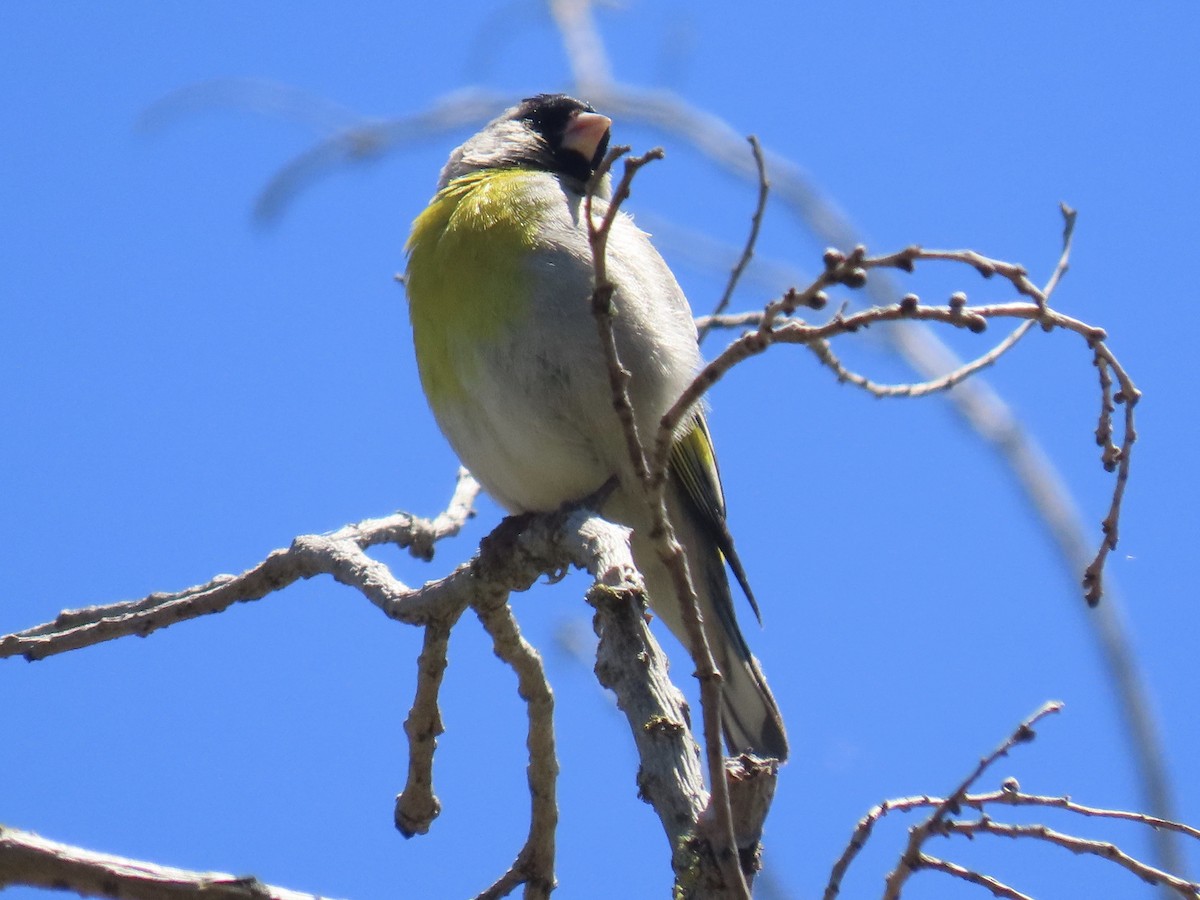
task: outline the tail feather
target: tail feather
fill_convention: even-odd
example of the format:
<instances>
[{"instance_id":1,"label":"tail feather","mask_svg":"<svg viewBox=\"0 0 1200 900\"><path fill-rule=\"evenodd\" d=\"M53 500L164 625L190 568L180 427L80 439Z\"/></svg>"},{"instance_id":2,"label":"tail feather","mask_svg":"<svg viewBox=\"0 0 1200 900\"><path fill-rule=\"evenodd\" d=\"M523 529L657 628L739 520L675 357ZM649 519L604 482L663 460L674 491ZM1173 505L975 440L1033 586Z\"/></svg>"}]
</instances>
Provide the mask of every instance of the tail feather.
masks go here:
<instances>
[{"instance_id":1,"label":"tail feather","mask_svg":"<svg viewBox=\"0 0 1200 900\"><path fill-rule=\"evenodd\" d=\"M701 557L692 567L706 627L706 637L722 675L722 725L727 746L731 753L749 752L757 756L786 760L789 749L781 713L756 658L751 653L734 616L732 597L721 554L714 551L710 554L690 553L689 561Z\"/></svg>"},{"instance_id":2,"label":"tail feather","mask_svg":"<svg viewBox=\"0 0 1200 900\"><path fill-rule=\"evenodd\" d=\"M723 676L722 726L726 743L731 753L749 752L757 756L786 760L789 752L788 741L780 712L756 659L751 655L744 661L731 661L721 669Z\"/></svg>"},{"instance_id":3,"label":"tail feather","mask_svg":"<svg viewBox=\"0 0 1200 900\"><path fill-rule=\"evenodd\" d=\"M789 748L781 713L757 661L751 653L736 621L724 556L711 536L686 515L686 499L676 492L668 496L671 517L679 540L686 550L693 581L696 588L706 638L722 676L722 725L727 748L734 754L746 752L762 757L787 760ZM634 525L634 556L647 582L651 608L685 647L690 646L681 608L669 574L659 561L652 545Z\"/></svg>"}]
</instances>

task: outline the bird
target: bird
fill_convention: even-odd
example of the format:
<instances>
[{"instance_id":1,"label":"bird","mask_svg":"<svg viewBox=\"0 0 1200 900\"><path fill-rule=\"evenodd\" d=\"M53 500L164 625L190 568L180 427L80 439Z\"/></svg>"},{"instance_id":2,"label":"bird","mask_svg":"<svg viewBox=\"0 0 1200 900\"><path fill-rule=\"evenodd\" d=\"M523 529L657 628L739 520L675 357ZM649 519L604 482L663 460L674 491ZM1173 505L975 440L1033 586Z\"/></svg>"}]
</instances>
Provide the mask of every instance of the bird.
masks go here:
<instances>
[{"instance_id":1,"label":"bird","mask_svg":"<svg viewBox=\"0 0 1200 900\"><path fill-rule=\"evenodd\" d=\"M617 413L591 303L595 269L588 233L586 194L610 143L612 121L587 103L564 94L538 94L512 106L454 150L441 171L434 197L411 225L404 278L419 378L436 422L458 456L493 499L512 514L555 511L612 486L600 514L631 529L633 558L644 578L649 607L686 648L690 647L681 601L650 539L651 519ZM737 623L726 564L731 568L757 615L758 609L727 527L724 493L704 409L696 408L673 437L666 487L667 512L688 560L706 636L721 676L720 720L728 752L786 760L789 746L779 707ZM606 268L612 286L613 331L621 363L629 371L628 394L642 441L651 448L661 418L694 379L702 364L694 318L683 290L648 235L625 212L617 212L607 237ZM599 219L608 208L608 180L593 185L593 214Z\"/></svg>"}]
</instances>

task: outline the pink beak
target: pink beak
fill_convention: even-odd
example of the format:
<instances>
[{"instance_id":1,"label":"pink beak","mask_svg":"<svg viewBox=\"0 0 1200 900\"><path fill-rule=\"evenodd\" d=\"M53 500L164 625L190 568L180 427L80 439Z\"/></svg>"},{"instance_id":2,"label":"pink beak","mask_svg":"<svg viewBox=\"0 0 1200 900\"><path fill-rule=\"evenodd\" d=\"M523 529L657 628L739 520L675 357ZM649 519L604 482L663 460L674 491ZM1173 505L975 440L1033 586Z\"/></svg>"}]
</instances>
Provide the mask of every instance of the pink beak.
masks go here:
<instances>
[{"instance_id":1,"label":"pink beak","mask_svg":"<svg viewBox=\"0 0 1200 900\"><path fill-rule=\"evenodd\" d=\"M567 124L562 143L565 148L575 151L589 161L593 158L599 145L611 127L611 119L598 113L580 112Z\"/></svg>"}]
</instances>

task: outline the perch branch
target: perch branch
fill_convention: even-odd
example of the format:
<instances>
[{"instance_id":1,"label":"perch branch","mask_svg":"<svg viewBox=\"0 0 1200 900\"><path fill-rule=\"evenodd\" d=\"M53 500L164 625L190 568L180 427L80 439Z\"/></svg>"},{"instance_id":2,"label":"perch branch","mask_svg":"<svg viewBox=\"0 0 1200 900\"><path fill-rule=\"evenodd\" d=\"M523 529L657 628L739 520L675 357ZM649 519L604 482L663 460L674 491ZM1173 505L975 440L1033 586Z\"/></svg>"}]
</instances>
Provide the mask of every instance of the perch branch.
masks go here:
<instances>
[{"instance_id":1,"label":"perch branch","mask_svg":"<svg viewBox=\"0 0 1200 900\"><path fill-rule=\"evenodd\" d=\"M717 850L727 840L716 817L709 812L712 799L704 788L699 751L692 736L687 704L669 677L666 657L657 643L644 616L646 600L642 578L633 565L627 529L594 518L573 529L586 537L595 567L588 567L595 580L586 598L596 611L594 625L599 641L596 657L596 674L602 685L613 691L634 735L640 763L638 777L639 794L653 806L672 847L672 862L678 884L729 884L717 862ZM726 760L726 774L730 787L730 805L738 850L745 870L754 871L762 826L775 786L779 766L744 757Z\"/></svg>"},{"instance_id":2,"label":"perch branch","mask_svg":"<svg viewBox=\"0 0 1200 900\"><path fill-rule=\"evenodd\" d=\"M482 897L499 897L523 883L528 897L546 897L553 887L554 828L557 820L554 783L557 775L551 718L552 700L538 656L519 635L506 602L511 591L527 589L540 577L572 565L591 571L596 583L590 597L606 596L635 582L639 605L643 597L626 531L583 510L566 510L555 514L507 518L482 542L477 556L444 578L412 591L391 579L386 567L367 558L356 541L371 545L411 536L412 517L404 515L352 525L330 536L300 539L268 559L294 554L300 545L305 572L327 572L356 587L380 606L380 596L394 594L384 608L394 619L426 626L425 645L419 663L417 696L406 724L412 756L407 787L397 802L397 825L408 834L426 831L439 810L431 786L432 755L440 725L435 699L445 661L446 634L466 606L474 607L493 639L497 653L517 671L520 694L528 702L532 807L529 837L513 866ZM715 879L718 869L704 861L718 858L725 844L700 837L685 847L684 834L699 834L698 821L710 815L684 702L667 678L664 657L647 630L638 605L628 618L642 629L639 648L618 665L638 674L652 658L659 670L648 700L633 701L626 687L612 683L623 708L642 717L634 738L659 730L672 740L659 742L659 751L643 758L642 794L655 808L672 843L675 864L680 875L702 872ZM213 583L229 591L263 588L262 577L216 579ZM467 509L466 488L440 527L452 529ZM26 879L25 870L0 863L0 874L16 879L12 883L42 883ZM53 623L34 630L56 650L62 649ZM769 794L775 772L770 770L766 787L760 785L743 805ZM249 880L230 879L234 890L259 891ZM354 577L344 569L351 564L373 563ZM295 578L277 578L272 591L286 588ZM614 665L606 651L598 656L598 667ZM120 634L138 634L138 628L121 624ZM186 598L204 593L203 589L170 596ZM242 893L213 894L220 897L261 896ZM69 616L68 637L79 622ZM200 614L194 608L178 620ZM605 631L614 638L620 628ZM121 892L120 896L150 896Z\"/></svg>"},{"instance_id":3,"label":"perch branch","mask_svg":"<svg viewBox=\"0 0 1200 900\"><path fill-rule=\"evenodd\" d=\"M347 526L327 535L298 536L289 548L273 551L262 562L239 575L219 575L204 584L173 593L154 593L138 600L64 611L53 621L0 638L0 658L22 656L31 661L130 635L145 636L175 623L222 611L235 603L258 600L297 581L324 574L359 590L389 617L410 624L425 624L434 620L453 621L468 604L470 584L465 566L446 578L415 591L396 580L387 566L367 556L364 549L391 542L427 559L435 542L457 533L471 513L471 503L480 488L464 469L459 475L451 505L434 521L400 513Z\"/></svg>"}]
</instances>

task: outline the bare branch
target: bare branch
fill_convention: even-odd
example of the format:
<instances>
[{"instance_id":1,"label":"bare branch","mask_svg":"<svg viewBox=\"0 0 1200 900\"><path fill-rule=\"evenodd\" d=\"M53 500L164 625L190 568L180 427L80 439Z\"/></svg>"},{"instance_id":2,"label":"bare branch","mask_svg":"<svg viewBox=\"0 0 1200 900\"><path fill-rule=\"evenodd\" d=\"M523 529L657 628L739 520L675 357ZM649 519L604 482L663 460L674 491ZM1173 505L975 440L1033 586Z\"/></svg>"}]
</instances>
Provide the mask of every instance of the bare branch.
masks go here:
<instances>
[{"instance_id":1,"label":"bare branch","mask_svg":"<svg viewBox=\"0 0 1200 900\"><path fill-rule=\"evenodd\" d=\"M987 352L940 377L910 384L881 385L845 368L825 340L808 345L810 350L837 375L839 381L849 383L864 389L876 397L898 397L913 398L947 390L994 363L1019 342L1035 323L1031 318L1020 325L1003 340ZM1041 290L1042 305L1043 309L1069 266L1069 257L1077 212L1063 204L1064 225L1063 248L1057 264L1047 283ZM920 303L916 294L908 294L898 302L902 310L911 311Z\"/></svg>"},{"instance_id":2,"label":"bare branch","mask_svg":"<svg viewBox=\"0 0 1200 900\"><path fill-rule=\"evenodd\" d=\"M1100 421L1097 430L1097 442L1103 447L1102 460L1106 471L1117 470L1116 482L1109 510L1101 524L1105 538L1096 556L1085 572L1083 582L1089 604L1096 605L1103 592L1103 568L1109 552L1117 547L1120 512L1128 479L1132 446L1136 438L1133 410L1141 395L1111 352L1102 342L1094 346L1095 355L1094 362L1100 375L1102 398ZM1114 411L1114 402L1124 405L1123 438L1120 448L1113 446L1111 418ZM1111 393L1113 376L1119 381L1120 389L1115 395Z\"/></svg>"},{"instance_id":3,"label":"bare branch","mask_svg":"<svg viewBox=\"0 0 1200 900\"><path fill-rule=\"evenodd\" d=\"M629 152L629 146L619 146L611 149L589 183L585 198L585 214L594 269L594 286L591 303L608 372L613 406L620 423L635 476L643 483L647 481L649 469L645 451L641 442L628 389L631 374L620 362L612 322L613 315L612 300L615 288L608 278L606 251L608 236L621 204L629 195L632 178L641 167L662 156L662 150L652 150L642 156L626 160L624 174L606 207L600 223L596 224L593 213L595 191L617 159Z\"/></svg>"},{"instance_id":4,"label":"bare branch","mask_svg":"<svg viewBox=\"0 0 1200 900\"><path fill-rule=\"evenodd\" d=\"M450 630L449 625L434 622L425 626L424 645L417 662L417 685L414 700L404 727L409 746L408 778L404 789L396 799L394 817L396 827L405 838L427 833L433 821L440 813L441 805L433 791L432 774L434 753L437 747L436 738L444 732L437 698L447 664L447 653Z\"/></svg>"},{"instance_id":5,"label":"bare branch","mask_svg":"<svg viewBox=\"0 0 1200 900\"><path fill-rule=\"evenodd\" d=\"M886 801L874 807L858 822L845 850L833 866L823 896L823 900L834 900L840 892L842 882L849 867L870 837L875 825L892 807L891 801Z\"/></svg>"},{"instance_id":6,"label":"bare branch","mask_svg":"<svg viewBox=\"0 0 1200 900\"><path fill-rule=\"evenodd\" d=\"M70 890L81 895L126 900L164 900L201 897L217 900L321 900L315 895L264 884L252 876L235 876L223 873L190 871L87 850L46 839L36 834L0 826L0 891L9 886L24 885L59 890Z\"/></svg>"},{"instance_id":7,"label":"bare branch","mask_svg":"<svg viewBox=\"0 0 1200 900\"><path fill-rule=\"evenodd\" d=\"M1063 708L1061 703L1052 701L1047 703L1020 724L1016 730L990 754L982 759L971 774L945 800L938 804L926 820L910 830L906 848L895 866L886 878L886 889L883 896L885 900L897 900L904 883L919 866L922 847L926 840L942 826L947 816L958 809L970 788L989 767L1019 743L1026 743L1035 737L1033 726L1045 716L1059 712ZM826 896L831 896L827 887Z\"/></svg>"},{"instance_id":8,"label":"bare branch","mask_svg":"<svg viewBox=\"0 0 1200 900\"><path fill-rule=\"evenodd\" d=\"M462 470L449 509L433 521L401 513L379 519L366 520L326 535L309 535L296 538L289 548L274 551L262 562L239 575L218 575L207 583L172 593L153 593L142 599L61 612L54 621L0 638L0 658L20 655L31 661L130 635L146 636L169 625L224 610L236 603L258 600L299 580L327 573L342 583L358 589L389 617L410 624L425 624L433 620L453 621L467 605L470 586L465 567L443 580L413 591L396 579L385 565L367 556L364 549L391 542L424 558L431 556L434 542L457 533L468 516L478 485Z\"/></svg>"},{"instance_id":9,"label":"bare branch","mask_svg":"<svg viewBox=\"0 0 1200 900\"><path fill-rule=\"evenodd\" d=\"M1009 404L982 379L971 379L947 395L952 408L974 432L1006 465L1051 537L1073 582L1095 562L1084 524L1064 477L1033 436L1025 429ZM1163 752L1161 731L1151 711L1155 707L1130 640L1121 609L1109 589L1110 601L1085 620L1101 649L1136 757L1146 802L1161 815L1171 817L1174 801ZM691 104L673 93L614 83L605 92L592 92L588 98L611 115L652 127L688 144L709 159L717 168L753 182L757 174L744 153L742 134L721 117ZM764 156L772 174L772 194L776 203L796 216L821 243L849 248L861 242L858 231L850 218L822 193L808 173L787 157L767 150ZM926 379L937 379L963 363L930 327L886 328L881 334L893 352ZM868 282L865 291L875 305L887 305L903 294L885 274ZM1156 838L1157 851L1166 868L1179 868L1183 860L1165 832Z\"/></svg>"},{"instance_id":10,"label":"bare branch","mask_svg":"<svg viewBox=\"0 0 1200 900\"><path fill-rule=\"evenodd\" d=\"M1169 832L1200 840L1200 830L1185 824L1139 812L1093 807L1078 803L1067 797L1046 796L1023 793L1013 779L1008 779L1001 790L984 793L969 793L961 795L958 807L978 809L987 821L992 821L985 813L989 805L1052 808L1087 817L1126 821L1142 824L1158 832ZM831 900L836 896L849 865L869 838L876 822L891 812L908 813L920 809L955 808L952 799L922 795L887 800L872 808L857 825L845 851L833 867L824 900ZM933 833L967 832L971 823L947 820L944 824L934 829ZM1107 845L1101 843L1099 855L1108 855ZM1166 876L1186 886L1191 883L1174 876ZM1006 834L1011 837L1042 836L1038 834ZM1092 852L1097 848L1089 848L1078 852ZM922 854L922 865L926 865L926 857ZM1028 826L1034 830L1044 826ZM1009 830L1015 826L1001 826ZM929 867L943 869L942 865Z\"/></svg>"},{"instance_id":11,"label":"bare branch","mask_svg":"<svg viewBox=\"0 0 1200 900\"><path fill-rule=\"evenodd\" d=\"M580 510L554 514L507 518L481 544L478 556L443 579L412 591L392 579L386 566L369 559L359 547L410 534L412 517L399 516L348 527L330 536L301 538L266 561L300 552L303 571L327 572L360 590L396 619L426 626L425 646L419 664L417 695L406 724L411 750L408 785L397 801L396 824L408 835L426 831L440 809L432 790L432 758L441 724L437 701L449 629L466 605L474 607L493 639L497 654L517 671L520 694L528 703L531 803L530 835L510 870L480 896L499 897L524 883L526 896L545 898L554 887L555 780L557 776L552 719L553 701L538 654L521 637L506 601L511 591L527 589L538 577L572 564L588 570L596 580L591 599L632 587L640 605L643 598L626 531ZM630 607L629 619L641 629L641 648L619 664L640 679L648 659L657 658L660 671L649 703L630 701L631 692L612 682L629 714L646 715L640 724L646 733L672 736L669 754L643 758L643 792L663 816L680 876L706 870L703 857L720 860L724 843L682 840L709 813L683 699L667 679L665 659L649 634L639 606ZM469 494L463 477L452 508L437 527L449 531L465 517ZM769 794L761 783L741 801L745 809ZM260 581L229 578L212 582L229 590ZM615 668L602 649L597 670ZM53 625L43 626L45 640L58 641ZM282 589L293 581L276 579L273 589ZM394 593L394 609L379 598ZM682 766L673 777L665 775L671 765ZM614 640L620 629L614 626L607 636ZM773 789L774 769L766 773ZM123 633L138 633L122 623Z\"/></svg>"},{"instance_id":12,"label":"bare branch","mask_svg":"<svg viewBox=\"0 0 1200 900\"><path fill-rule=\"evenodd\" d=\"M518 692L526 704L528 719L527 747L529 752L528 778L531 802L530 828L526 842L510 869L490 888L478 895L478 900L491 900L506 895L519 884L525 885L524 896L530 900L545 900L556 887L554 871L557 818L556 784L558 772L553 723L553 698L539 653L523 638L506 598L497 602L476 602L471 605L492 639L496 655L511 666L518 676Z\"/></svg>"},{"instance_id":13,"label":"bare branch","mask_svg":"<svg viewBox=\"0 0 1200 900\"><path fill-rule=\"evenodd\" d=\"M886 879L885 900L896 900L909 876L920 868L932 868L990 889L996 897L1026 897L1013 888L983 874L925 854L922 848L931 836L992 834L1013 838L1030 838L1045 841L1075 852L1100 856L1127 869L1152 885L1162 885L1191 900L1200 899L1200 885L1133 858L1111 843L1086 839L1056 831L1044 825L1015 825L997 822L984 811L987 804L1055 808L1085 816L1138 822L1156 830L1164 829L1200 840L1200 829L1140 813L1088 807L1065 798L1023 794L1015 779L1006 779L1001 790L982 794L968 794L970 786L992 765L1016 745L1034 739L1033 725L1043 717L1062 709L1061 703L1046 703L989 756L982 758L972 774L946 799L922 796L885 801L871 810L857 826L845 851L834 866L824 896L828 900L838 895L845 872L870 835L876 822L891 811L905 812L932 807L931 815L910 830L905 851ZM979 820L967 821L955 818L964 806L980 810Z\"/></svg>"},{"instance_id":14,"label":"bare branch","mask_svg":"<svg viewBox=\"0 0 1200 900\"><path fill-rule=\"evenodd\" d=\"M1200 830L1191 826L1145 813L1088 806L1073 801L1068 797L1058 797L1026 794L1016 790L1002 790L983 794L968 794L963 801L964 805L982 810L986 804L1000 804L1012 806L1035 806L1060 809L1083 816L1136 822L1157 830L1169 831L1200 840ZM898 803L892 802L893 809L899 809Z\"/></svg>"},{"instance_id":15,"label":"bare branch","mask_svg":"<svg viewBox=\"0 0 1200 900\"><path fill-rule=\"evenodd\" d=\"M1003 883L992 877L978 873L954 863L921 853L919 860L920 866L926 868L945 873L985 888L995 896L1012 900L1033 900L1035 899Z\"/></svg>"},{"instance_id":16,"label":"bare branch","mask_svg":"<svg viewBox=\"0 0 1200 900\"><path fill-rule=\"evenodd\" d=\"M433 560L435 542L446 538L456 536L470 519L475 516L474 504L482 488L466 468L460 467L457 473L455 488L447 508L436 516L426 530L418 531L413 535L408 549L412 556L426 561Z\"/></svg>"},{"instance_id":17,"label":"bare branch","mask_svg":"<svg viewBox=\"0 0 1200 900\"><path fill-rule=\"evenodd\" d=\"M828 341L815 341L808 347L821 362L833 371L840 382L849 383L865 390L874 396L882 398L898 397L911 398L921 397L948 390L980 371L993 365L1025 335L1034 324L1032 320L1027 320L1014 329L1005 339L984 354L939 378L920 382L901 384L879 384L860 374L846 368L833 352Z\"/></svg>"},{"instance_id":18,"label":"bare branch","mask_svg":"<svg viewBox=\"0 0 1200 900\"><path fill-rule=\"evenodd\" d=\"M1104 456L1106 467L1115 462L1118 472L1108 515L1103 523L1104 539L1096 557L1084 575L1085 598L1093 606L1100 600L1100 571L1109 551L1115 547L1121 502L1128 476L1129 460L1136 434L1132 410L1141 393L1108 347L1104 330L1048 308L1045 293L1029 281L1023 267L966 250L928 250L915 245L884 256L868 257L861 244L848 255L832 249L825 252L825 271L802 290L793 289L766 306L754 330L739 337L704 368L663 419L654 455L661 459L676 428L703 395L735 365L777 343L793 343L819 348L824 341L880 323L907 320L934 321L979 333L986 330L988 321L997 318L1025 319L1047 330L1060 329L1077 333L1092 349L1096 365L1115 379L1121 389L1110 398L1127 406L1122 444ZM823 324L813 325L786 318L801 307L820 308L826 303L825 288L838 283L854 289L866 285L870 269L892 268L912 271L918 260L944 260L970 265L987 277L1002 275L1021 293L1031 296L1035 302L1012 302L968 307L965 294L955 293L946 306L921 306L911 294L902 302L883 307L874 307L848 315L840 310ZM1053 288L1066 265L1071 229L1067 227L1063 254L1048 286ZM1102 407L1101 425L1111 424L1112 402ZM829 351L836 372L841 368Z\"/></svg>"},{"instance_id":19,"label":"bare branch","mask_svg":"<svg viewBox=\"0 0 1200 900\"><path fill-rule=\"evenodd\" d=\"M1101 857L1135 874L1150 885L1164 885L1188 900L1200 900L1200 884L1183 879L1143 862L1127 854L1110 842L1096 841L1062 833L1042 825L1015 825L997 822L984 817L972 822L953 820L939 823L937 831L942 834L961 834L970 837L982 833L1012 838L1032 838L1064 848L1078 854L1087 854Z\"/></svg>"}]
</instances>

